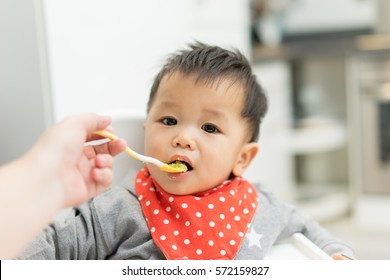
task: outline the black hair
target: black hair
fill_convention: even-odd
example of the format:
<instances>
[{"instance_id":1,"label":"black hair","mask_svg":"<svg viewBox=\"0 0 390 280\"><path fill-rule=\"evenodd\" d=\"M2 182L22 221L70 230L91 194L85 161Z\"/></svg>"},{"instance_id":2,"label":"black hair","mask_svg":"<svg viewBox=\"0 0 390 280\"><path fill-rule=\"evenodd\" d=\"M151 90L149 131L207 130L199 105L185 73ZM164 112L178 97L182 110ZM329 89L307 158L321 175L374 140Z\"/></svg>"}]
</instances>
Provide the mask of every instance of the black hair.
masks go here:
<instances>
[{"instance_id":1,"label":"black hair","mask_svg":"<svg viewBox=\"0 0 390 280\"><path fill-rule=\"evenodd\" d=\"M250 135L250 142L258 141L260 125L267 110L268 104L266 96L263 89L257 81L256 77L253 73L249 62L241 52L235 49L231 51L217 46L212 46L197 42L194 44L190 44L188 49L184 49L169 56L165 64L155 78L150 93L149 100L147 106L147 111L149 112L155 95L158 90L161 81L165 76L178 72L184 75L197 74L196 82L214 83L226 79L230 79L234 82L240 83L244 91L244 105L240 115L249 123L249 129L252 133Z\"/></svg>"}]
</instances>

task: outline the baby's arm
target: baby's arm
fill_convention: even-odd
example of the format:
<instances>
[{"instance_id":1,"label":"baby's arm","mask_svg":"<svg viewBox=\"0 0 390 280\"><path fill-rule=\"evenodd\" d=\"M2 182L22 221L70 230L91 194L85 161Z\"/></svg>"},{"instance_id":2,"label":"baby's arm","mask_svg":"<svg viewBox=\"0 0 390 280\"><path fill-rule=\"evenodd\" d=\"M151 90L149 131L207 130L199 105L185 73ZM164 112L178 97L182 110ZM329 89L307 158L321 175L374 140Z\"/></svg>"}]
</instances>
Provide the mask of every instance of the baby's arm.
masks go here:
<instances>
[{"instance_id":1,"label":"baby's arm","mask_svg":"<svg viewBox=\"0 0 390 280\"><path fill-rule=\"evenodd\" d=\"M294 208L290 208L290 213L288 223L286 227L285 231L296 232L301 232L310 240L334 259L337 260L346 260L355 258L352 249L343 242L330 234L326 229L321 226L315 221L309 218L305 217L301 214Z\"/></svg>"},{"instance_id":2,"label":"baby's arm","mask_svg":"<svg viewBox=\"0 0 390 280\"><path fill-rule=\"evenodd\" d=\"M94 225L88 203L76 208L72 209L65 219L56 221L44 229L43 231L18 258L21 259L42 259L49 260L60 259L65 260L95 258L96 254L97 243Z\"/></svg>"},{"instance_id":3,"label":"baby's arm","mask_svg":"<svg viewBox=\"0 0 390 280\"><path fill-rule=\"evenodd\" d=\"M124 259L135 258L134 254L139 254L139 252L131 249L144 241L145 235L140 236L138 231L139 225L138 220L144 223L142 213L136 213L135 205L139 207L138 199L129 193L129 191L121 187L113 187L88 202L72 210L65 220L57 221L45 229L38 237L19 258L24 259Z\"/></svg>"}]
</instances>

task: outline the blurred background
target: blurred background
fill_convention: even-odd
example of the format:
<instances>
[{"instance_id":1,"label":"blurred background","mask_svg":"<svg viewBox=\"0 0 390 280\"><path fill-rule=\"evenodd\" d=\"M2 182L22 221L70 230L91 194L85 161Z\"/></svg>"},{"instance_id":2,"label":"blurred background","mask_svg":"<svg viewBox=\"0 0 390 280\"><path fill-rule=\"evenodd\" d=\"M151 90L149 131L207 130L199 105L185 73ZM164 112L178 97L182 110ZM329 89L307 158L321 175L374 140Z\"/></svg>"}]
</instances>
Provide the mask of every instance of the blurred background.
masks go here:
<instances>
[{"instance_id":1,"label":"blurred background","mask_svg":"<svg viewBox=\"0 0 390 280\"><path fill-rule=\"evenodd\" d=\"M390 259L390 202L390 16L390 1L380 0L149 0L135 1L113 0L0 0L0 158L0 164L13 160L27 151L45 128L71 114L89 111L103 113L123 110L144 112L151 84L166 55L196 40L240 49L250 60L254 70L270 101L270 109L261 130L260 153L246 175L249 179L265 184L284 200L295 205L353 247L358 259Z\"/></svg>"}]
</instances>

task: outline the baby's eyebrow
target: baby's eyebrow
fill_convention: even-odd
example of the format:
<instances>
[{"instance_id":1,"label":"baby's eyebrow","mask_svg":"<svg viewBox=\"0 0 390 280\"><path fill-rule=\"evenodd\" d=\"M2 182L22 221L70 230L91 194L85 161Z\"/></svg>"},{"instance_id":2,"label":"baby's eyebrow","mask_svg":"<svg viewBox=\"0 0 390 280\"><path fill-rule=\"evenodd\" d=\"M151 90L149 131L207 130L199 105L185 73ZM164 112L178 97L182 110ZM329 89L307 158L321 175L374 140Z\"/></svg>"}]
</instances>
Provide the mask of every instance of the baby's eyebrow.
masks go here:
<instances>
[{"instance_id":1,"label":"baby's eyebrow","mask_svg":"<svg viewBox=\"0 0 390 280\"><path fill-rule=\"evenodd\" d=\"M161 101L160 105L164 105L162 106L166 107L164 106L169 107L180 107L179 105L172 101L168 101L170 100L166 101Z\"/></svg>"},{"instance_id":2,"label":"baby's eyebrow","mask_svg":"<svg viewBox=\"0 0 390 280\"><path fill-rule=\"evenodd\" d=\"M179 108L180 106L174 102L170 101L162 101L159 105L159 107L166 108Z\"/></svg>"},{"instance_id":3,"label":"baby's eyebrow","mask_svg":"<svg viewBox=\"0 0 390 280\"><path fill-rule=\"evenodd\" d=\"M221 110L214 108L206 108L202 110L203 114L208 115L209 115L220 120L227 120L227 114L222 110Z\"/></svg>"}]
</instances>

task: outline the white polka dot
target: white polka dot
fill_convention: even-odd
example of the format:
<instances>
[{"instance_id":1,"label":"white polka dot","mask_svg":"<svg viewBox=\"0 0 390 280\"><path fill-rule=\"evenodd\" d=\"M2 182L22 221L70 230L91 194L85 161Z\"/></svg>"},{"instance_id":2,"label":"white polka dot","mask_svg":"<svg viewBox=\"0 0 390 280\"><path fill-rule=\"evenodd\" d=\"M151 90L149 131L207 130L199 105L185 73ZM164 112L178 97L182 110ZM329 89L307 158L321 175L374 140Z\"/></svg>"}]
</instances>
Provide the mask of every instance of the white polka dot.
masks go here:
<instances>
[{"instance_id":1,"label":"white polka dot","mask_svg":"<svg viewBox=\"0 0 390 280\"><path fill-rule=\"evenodd\" d=\"M141 179L137 179L136 182L139 183L143 181Z\"/></svg>"},{"instance_id":2,"label":"white polka dot","mask_svg":"<svg viewBox=\"0 0 390 280\"><path fill-rule=\"evenodd\" d=\"M171 207L167 206L169 207L166 207L165 211L166 209L166 212L170 212L171 211Z\"/></svg>"},{"instance_id":3,"label":"white polka dot","mask_svg":"<svg viewBox=\"0 0 390 280\"><path fill-rule=\"evenodd\" d=\"M208 204L208 208L211 209L215 208L214 207L214 205L212 204Z\"/></svg>"},{"instance_id":4,"label":"white polka dot","mask_svg":"<svg viewBox=\"0 0 390 280\"><path fill-rule=\"evenodd\" d=\"M234 219L235 221L239 221L240 219L240 217L239 216L235 216Z\"/></svg>"},{"instance_id":5,"label":"white polka dot","mask_svg":"<svg viewBox=\"0 0 390 280\"><path fill-rule=\"evenodd\" d=\"M183 209L188 208L188 204L184 203L180 206L182 206L182 208L185 208Z\"/></svg>"},{"instance_id":6,"label":"white polka dot","mask_svg":"<svg viewBox=\"0 0 390 280\"><path fill-rule=\"evenodd\" d=\"M177 230L176 230L172 233L176 236L180 235L179 234L179 231Z\"/></svg>"},{"instance_id":7,"label":"white polka dot","mask_svg":"<svg viewBox=\"0 0 390 280\"><path fill-rule=\"evenodd\" d=\"M177 219L181 218L180 217L179 213L178 215L177 213L175 217L177 218L175 219Z\"/></svg>"},{"instance_id":8,"label":"white polka dot","mask_svg":"<svg viewBox=\"0 0 390 280\"><path fill-rule=\"evenodd\" d=\"M247 199L247 194L244 194L244 199Z\"/></svg>"},{"instance_id":9,"label":"white polka dot","mask_svg":"<svg viewBox=\"0 0 390 280\"><path fill-rule=\"evenodd\" d=\"M173 202L174 200L174 198L173 197L169 197L168 201L169 199L169 202Z\"/></svg>"},{"instance_id":10,"label":"white polka dot","mask_svg":"<svg viewBox=\"0 0 390 280\"><path fill-rule=\"evenodd\" d=\"M144 204L147 206L151 205L150 204L150 201L148 201Z\"/></svg>"},{"instance_id":11,"label":"white polka dot","mask_svg":"<svg viewBox=\"0 0 390 280\"><path fill-rule=\"evenodd\" d=\"M143 185L141 186L146 186L148 184L145 182L141 184Z\"/></svg>"},{"instance_id":12,"label":"white polka dot","mask_svg":"<svg viewBox=\"0 0 390 280\"><path fill-rule=\"evenodd\" d=\"M166 240L166 236L165 235L161 235L163 236L160 236L161 241L162 240Z\"/></svg>"},{"instance_id":13,"label":"white polka dot","mask_svg":"<svg viewBox=\"0 0 390 280\"><path fill-rule=\"evenodd\" d=\"M225 202L227 200L225 198L221 196L219 199L221 202Z\"/></svg>"},{"instance_id":14,"label":"white polka dot","mask_svg":"<svg viewBox=\"0 0 390 280\"><path fill-rule=\"evenodd\" d=\"M202 199L199 197L194 197L194 199L199 201L200 200Z\"/></svg>"},{"instance_id":15,"label":"white polka dot","mask_svg":"<svg viewBox=\"0 0 390 280\"><path fill-rule=\"evenodd\" d=\"M165 224L169 224L169 220L168 219L164 219L163 223Z\"/></svg>"},{"instance_id":16,"label":"white polka dot","mask_svg":"<svg viewBox=\"0 0 390 280\"><path fill-rule=\"evenodd\" d=\"M200 212L197 212L195 213L196 217L200 218L202 215Z\"/></svg>"},{"instance_id":17,"label":"white polka dot","mask_svg":"<svg viewBox=\"0 0 390 280\"><path fill-rule=\"evenodd\" d=\"M152 227L151 230L152 233L154 233L156 229L155 227Z\"/></svg>"},{"instance_id":18,"label":"white polka dot","mask_svg":"<svg viewBox=\"0 0 390 280\"><path fill-rule=\"evenodd\" d=\"M159 214L159 210L157 209L155 209L153 213L156 215Z\"/></svg>"},{"instance_id":19,"label":"white polka dot","mask_svg":"<svg viewBox=\"0 0 390 280\"><path fill-rule=\"evenodd\" d=\"M251 193L254 191L250 188L248 188L248 193L252 194Z\"/></svg>"},{"instance_id":20,"label":"white polka dot","mask_svg":"<svg viewBox=\"0 0 390 280\"><path fill-rule=\"evenodd\" d=\"M225 218L225 215L224 214L220 214L220 219L224 220L223 219Z\"/></svg>"},{"instance_id":21,"label":"white polka dot","mask_svg":"<svg viewBox=\"0 0 390 280\"><path fill-rule=\"evenodd\" d=\"M243 211L244 214L248 214L249 212L249 211L246 207Z\"/></svg>"},{"instance_id":22,"label":"white polka dot","mask_svg":"<svg viewBox=\"0 0 390 280\"><path fill-rule=\"evenodd\" d=\"M184 244L188 245L189 243L190 245L190 240L189 239L185 239L184 242Z\"/></svg>"},{"instance_id":23,"label":"white polka dot","mask_svg":"<svg viewBox=\"0 0 390 280\"><path fill-rule=\"evenodd\" d=\"M232 190L230 190L230 194L234 196L235 194L236 193Z\"/></svg>"},{"instance_id":24,"label":"white polka dot","mask_svg":"<svg viewBox=\"0 0 390 280\"><path fill-rule=\"evenodd\" d=\"M209 246L213 246L214 245L214 241L213 240L209 240L209 243L208 241Z\"/></svg>"},{"instance_id":25,"label":"white polka dot","mask_svg":"<svg viewBox=\"0 0 390 280\"><path fill-rule=\"evenodd\" d=\"M227 224L226 227L227 229L231 229L231 225L229 224Z\"/></svg>"},{"instance_id":26,"label":"white polka dot","mask_svg":"<svg viewBox=\"0 0 390 280\"><path fill-rule=\"evenodd\" d=\"M232 214L235 210L235 208L234 207L230 207L230 211Z\"/></svg>"},{"instance_id":27,"label":"white polka dot","mask_svg":"<svg viewBox=\"0 0 390 280\"><path fill-rule=\"evenodd\" d=\"M223 232L219 232L218 236L219 234L219 237L223 238L222 237L224 236Z\"/></svg>"},{"instance_id":28,"label":"white polka dot","mask_svg":"<svg viewBox=\"0 0 390 280\"><path fill-rule=\"evenodd\" d=\"M141 195L138 197L138 198L140 202L143 198L143 195Z\"/></svg>"},{"instance_id":29,"label":"white polka dot","mask_svg":"<svg viewBox=\"0 0 390 280\"><path fill-rule=\"evenodd\" d=\"M188 226L186 227L190 226L190 222L188 221L186 221L185 224L185 226Z\"/></svg>"},{"instance_id":30,"label":"white polka dot","mask_svg":"<svg viewBox=\"0 0 390 280\"><path fill-rule=\"evenodd\" d=\"M215 224L212 220L210 223L209 221L209 226L212 227L216 226L215 225Z\"/></svg>"},{"instance_id":31,"label":"white polka dot","mask_svg":"<svg viewBox=\"0 0 390 280\"><path fill-rule=\"evenodd\" d=\"M255 203L251 203L251 206L254 208L256 208L256 204Z\"/></svg>"},{"instance_id":32,"label":"white polka dot","mask_svg":"<svg viewBox=\"0 0 390 280\"><path fill-rule=\"evenodd\" d=\"M243 232L239 232L238 234L241 238L242 237L244 236Z\"/></svg>"},{"instance_id":33,"label":"white polka dot","mask_svg":"<svg viewBox=\"0 0 390 280\"><path fill-rule=\"evenodd\" d=\"M235 240L230 240L229 244L233 246L237 243L236 242Z\"/></svg>"},{"instance_id":34,"label":"white polka dot","mask_svg":"<svg viewBox=\"0 0 390 280\"><path fill-rule=\"evenodd\" d=\"M197 233L198 236L200 236L204 233L200 230L198 230Z\"/></svg>"},{"instance_id":35,"label":"white polka dot","mask_svg":"<svg viewBox=\"0 0 390 280\"><path fill-rule=\"evenodd\" d=\"M172 245L172 249L175 250L177 250L177 246L176 245Z\"/></svg>"},{"instance_id":36,"label":"white polka dot","mask_svg":"<svg viewBox=\"0 0 390 280\"><path fill-rule=\"evenodd\" d=\"M202 254L202 250L201 249L197 249L196 252L196 254L201 255Z\"/></svg>"},{"instance_id":37,"label":"white polka dot","mask_svg":"<svg viewBox=\"0 0 390 280\"><path fill-rule=\"evenodd\" d=\"M155 189L153 188L148 189L153 192L155 192Z\"/></svg>"},{"instance_id":38,"label":"white polka dot","mask_svg":"<svg viewBox=\"0 0 390 280\"><path fill-rule=\"evenodd\" d=\"M242 202L242 200L239 200L239 201L238 205L241 206Z\"/></svg>"},{"instance_id":39,"label":"white polka dot","mask_svg":"<svg viewBox=\"0 0 390 280\"><path fill-rule=\"evenodd\" d=\"M226 255L226 251L225 250L221 250L220 253L223 257L224 256Z\"/></svg>"}]
</instances>

